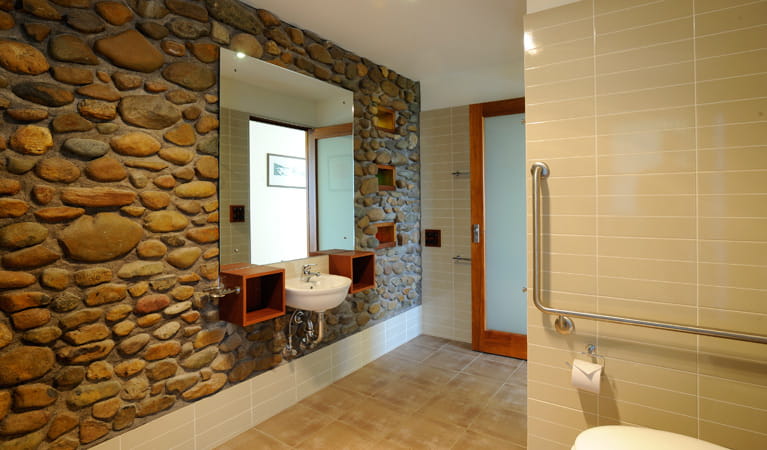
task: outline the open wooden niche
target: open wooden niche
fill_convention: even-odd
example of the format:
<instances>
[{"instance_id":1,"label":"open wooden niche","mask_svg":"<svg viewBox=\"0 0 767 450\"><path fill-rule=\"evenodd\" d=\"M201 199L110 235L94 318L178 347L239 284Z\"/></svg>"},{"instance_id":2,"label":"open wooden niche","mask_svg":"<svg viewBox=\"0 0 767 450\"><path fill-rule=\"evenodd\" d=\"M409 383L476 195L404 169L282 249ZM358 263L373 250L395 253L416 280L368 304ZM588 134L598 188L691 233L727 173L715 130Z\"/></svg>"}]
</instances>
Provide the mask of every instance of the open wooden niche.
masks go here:
<instances>
[{"instance_id":1,"label":"open wooden niche","mask_svg":"<svg viewBox=\"0 0 767 450\"><path fill-rule=\"evenodd\" d=\"M372 118L372 122L375 127L381 130L392 133L396 132L396 115L395 111L391 108L382 106L377 106L377 110L376 114Z\"/></svg>"},{"instance_id":2,"label":"open wooden niche","mask_svg":"<svg viewBox=\"0 0 767 450\"><path fill-rule=\"evenodd\" d=\"M348 292L354 293L375 287L375 253L371 252L353 251L341 251L329 254L329 267L330 273L347 277L353 281Z\"/></svg>"},{"instance_id":3,"label":"open wooden niche","mask_svg":"<svg viewBox=\"0 0 767 450\"><path fill-rule=\"evenodd\" d=\"M373 224L377 227L376 238L379 242L378 249L385 248L393 247L397 245L397 241L396 224L393 222L381 222Z\"/></svg>"},{"instance_id":4,"label":"open wooden niche","mask_svg":"<svg viewBox=\"0 0 767 450\"><path fill-rule=\"evenodd\" d=\"M396 167L389 165L377 164L377 173L378 187L379 191L388 191L396 189Z\"/></svg>"},{"instance_id":5,"label":"open wooden niche","mask_svg":"<svg viewBox=\"0 0 767 450\"><path fill-rule=\"evenodd\" d=\"M223 266L220 273L222 284L228 288L240 287L240 293L227 295L219 300L219 315L222 320L244 326L250 325L275 318L285 314L285 270L280 268L239 263Z\"/></svg>"}]
</instances>

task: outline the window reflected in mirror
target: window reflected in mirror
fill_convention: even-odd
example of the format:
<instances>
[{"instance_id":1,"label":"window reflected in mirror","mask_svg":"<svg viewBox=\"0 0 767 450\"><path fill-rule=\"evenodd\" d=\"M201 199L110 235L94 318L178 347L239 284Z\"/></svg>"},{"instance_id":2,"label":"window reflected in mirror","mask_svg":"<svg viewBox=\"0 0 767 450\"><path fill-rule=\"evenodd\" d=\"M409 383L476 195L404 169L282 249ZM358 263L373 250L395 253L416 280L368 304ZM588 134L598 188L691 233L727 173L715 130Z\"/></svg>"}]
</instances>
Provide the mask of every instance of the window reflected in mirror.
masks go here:
<instances>
[{"instance_id":1,"label":"window reflected in mirror","mask_svg":"<svg viewBox=\"0 0 767 450\"><path fill-rule=\"evenodd\" d=\"M221 216L221 264L242 263L265 264L308 257L311 252L335 249L350 250L355 248L354 204L353 113L353 92L250 57L239 59L234 52L222 48L220 79L220 208L233 217Z\"/></svg>"}]
</instances>

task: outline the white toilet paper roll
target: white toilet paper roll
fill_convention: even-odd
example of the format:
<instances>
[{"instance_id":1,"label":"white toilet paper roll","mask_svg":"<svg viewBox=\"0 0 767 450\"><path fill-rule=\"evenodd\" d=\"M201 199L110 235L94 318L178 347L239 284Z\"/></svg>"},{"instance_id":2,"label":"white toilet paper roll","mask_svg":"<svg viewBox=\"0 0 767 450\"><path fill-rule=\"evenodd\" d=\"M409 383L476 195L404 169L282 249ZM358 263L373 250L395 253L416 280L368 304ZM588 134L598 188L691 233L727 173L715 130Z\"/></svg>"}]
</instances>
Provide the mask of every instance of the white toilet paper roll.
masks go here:
<instances>
[{"instance_id":1,"label":"white toilet paper roll","mask_svg":"<svg viewBox=\"0 0 767 450\"><path fill-rule=\"evenodd\" d=\"M572 365L572 371L571 382L576 388L599 394L600 390L601 373L604 366L596 364L590 362L578 359L574 359Z\"/></svg>"}]
</instances>

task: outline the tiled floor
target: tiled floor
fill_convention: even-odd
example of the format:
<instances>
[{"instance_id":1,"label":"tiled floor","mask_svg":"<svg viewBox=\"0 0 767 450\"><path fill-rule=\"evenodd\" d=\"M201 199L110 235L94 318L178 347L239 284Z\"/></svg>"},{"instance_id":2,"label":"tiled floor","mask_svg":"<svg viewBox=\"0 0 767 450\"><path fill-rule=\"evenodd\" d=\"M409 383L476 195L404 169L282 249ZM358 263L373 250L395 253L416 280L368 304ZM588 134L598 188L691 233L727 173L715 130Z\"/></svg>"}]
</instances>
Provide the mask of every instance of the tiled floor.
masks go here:
<instances>
[{"instance_id":1,"label":"tiled floor","mask_svg":"<svg viewBox=\"0 0 767 450\"><path fill-rule=\"evenodd\" d=\"M526 361L473 352L468 344L422 335L222 445L217 450L272 449L496 449L524 449L526 440Z\"/></svg>"}]
</instances>

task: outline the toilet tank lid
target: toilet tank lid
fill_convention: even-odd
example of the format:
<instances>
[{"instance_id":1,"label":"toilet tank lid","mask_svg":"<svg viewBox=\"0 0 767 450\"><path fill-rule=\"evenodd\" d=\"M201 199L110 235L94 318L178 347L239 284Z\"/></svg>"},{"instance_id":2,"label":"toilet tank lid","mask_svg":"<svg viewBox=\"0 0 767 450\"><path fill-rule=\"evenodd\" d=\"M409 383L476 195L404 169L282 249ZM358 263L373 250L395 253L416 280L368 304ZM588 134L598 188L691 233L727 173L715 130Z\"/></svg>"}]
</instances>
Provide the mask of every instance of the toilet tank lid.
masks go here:
<instances>
[{"instance_id":1,"label":"toilet tank lid","mask_svg":"<svg viewBox=\"0 0 767 450\"><path fill-rule=\"evenodd\" d=\"M572 450L600 450L604 449L637 450L727 450L726 448L711 443L675 433L647 428L618 425L593 427L580 433L576 440Z\"/></svg>"}]
</instances>

